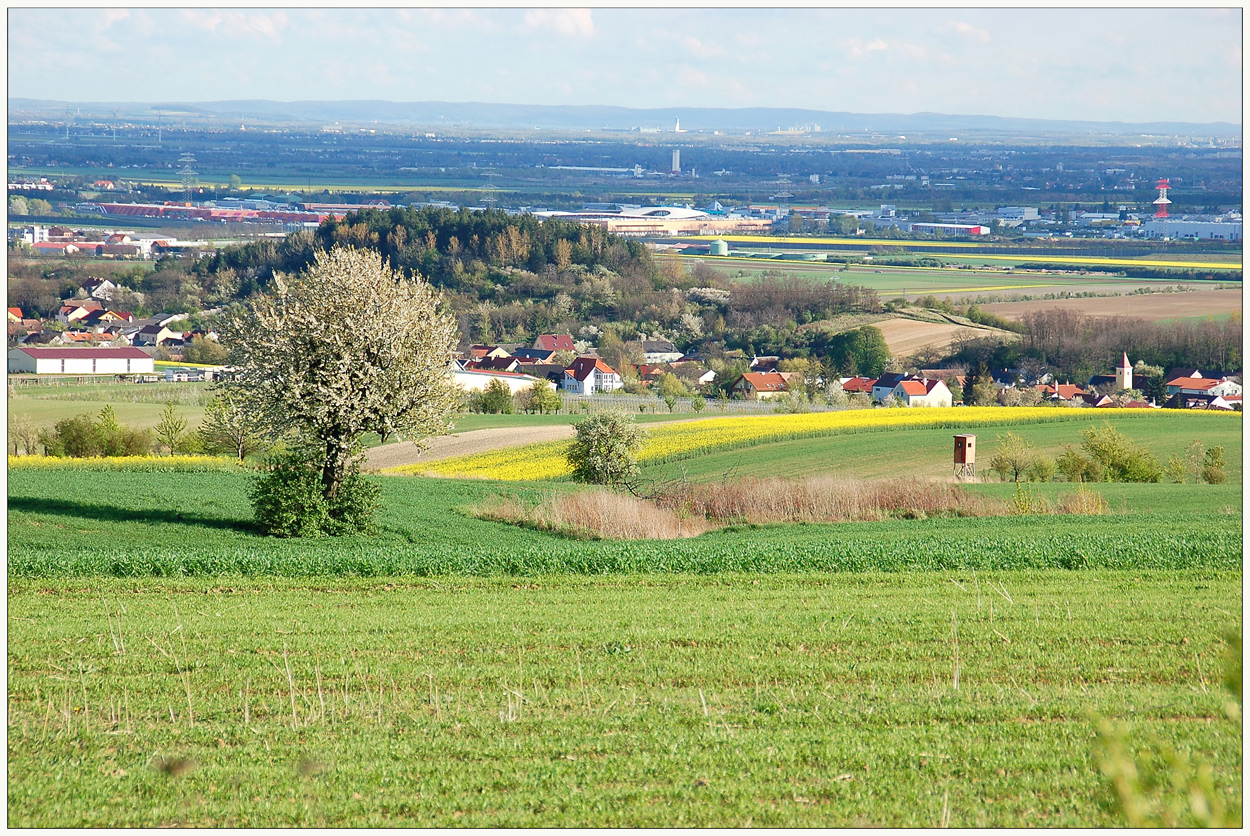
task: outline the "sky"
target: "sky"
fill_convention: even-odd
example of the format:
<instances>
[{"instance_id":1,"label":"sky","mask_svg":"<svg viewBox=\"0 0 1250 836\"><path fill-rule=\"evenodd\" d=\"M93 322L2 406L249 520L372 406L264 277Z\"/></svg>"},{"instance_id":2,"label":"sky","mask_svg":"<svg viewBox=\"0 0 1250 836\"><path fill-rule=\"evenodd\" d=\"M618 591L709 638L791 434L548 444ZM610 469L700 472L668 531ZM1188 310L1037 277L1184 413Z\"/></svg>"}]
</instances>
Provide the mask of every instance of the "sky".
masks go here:
<instances>
[{"instance_id":1,"label":"sky","mask_svg":"<svg viewBox=\"0 0 1250 836\"><path fill-rule=\"evenodd\" d=\"M930 113L1105 121L1242 122L1242 9L1238 8L879 8L875 9L631 8L118 8L8 9L8 96L69 101L194 102L238 99L435 101L638 107L790 107L859 113Z\"/></svg>"}]
</instances>

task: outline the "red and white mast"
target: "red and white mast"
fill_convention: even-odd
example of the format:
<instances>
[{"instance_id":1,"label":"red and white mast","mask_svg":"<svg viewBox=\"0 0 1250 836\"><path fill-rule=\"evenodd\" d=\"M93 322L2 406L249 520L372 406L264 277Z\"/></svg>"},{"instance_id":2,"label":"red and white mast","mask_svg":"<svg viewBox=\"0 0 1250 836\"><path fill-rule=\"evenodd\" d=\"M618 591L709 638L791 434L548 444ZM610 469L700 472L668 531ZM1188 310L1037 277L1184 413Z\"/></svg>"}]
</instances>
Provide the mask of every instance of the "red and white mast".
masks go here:
<instances>
[{"instance_id":1,"label":"red and white mast","mask_svg":"<svg viewBox=\"0 0 1250 836\"><path fill-rule=\"evenodd\" d=\"M1170 187L1169 180L1165 178L1158 180L1156 187L1159 192L1159 197L1152 203L1157 207L1154 218L1165 218L1169 217L1167 206L1172 203L1167 197L1167 193Z\"/></svg>"}]
</instances>

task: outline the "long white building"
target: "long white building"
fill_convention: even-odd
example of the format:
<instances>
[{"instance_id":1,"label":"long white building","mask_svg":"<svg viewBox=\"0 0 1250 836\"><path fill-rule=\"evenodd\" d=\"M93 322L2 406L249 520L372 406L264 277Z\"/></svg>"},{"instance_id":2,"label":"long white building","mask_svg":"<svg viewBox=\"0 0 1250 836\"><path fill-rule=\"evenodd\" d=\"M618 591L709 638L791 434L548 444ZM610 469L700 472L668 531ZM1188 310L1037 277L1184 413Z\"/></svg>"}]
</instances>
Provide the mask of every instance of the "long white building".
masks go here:
<instances>
[{"instance_id":1,"label":"long white building","mask_svg":"<svg viewBox=\"0 0 1250 836\"><path fill-rule=\"evenodd\" d=\"M8 370L9 374L20 373L81 375L100 374L154 374L154 359L141 350L133 347L17 347L8 352Z\"/></svg>"}]
</instances>

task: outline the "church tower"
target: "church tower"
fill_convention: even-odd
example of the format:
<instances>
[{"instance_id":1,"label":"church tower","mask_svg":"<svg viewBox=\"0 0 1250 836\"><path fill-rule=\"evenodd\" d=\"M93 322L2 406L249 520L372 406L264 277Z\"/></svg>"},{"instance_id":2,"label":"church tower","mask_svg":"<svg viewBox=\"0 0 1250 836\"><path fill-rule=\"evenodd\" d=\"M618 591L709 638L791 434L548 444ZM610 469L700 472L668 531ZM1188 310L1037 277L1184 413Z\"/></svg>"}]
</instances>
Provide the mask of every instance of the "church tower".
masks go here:
<instances>
[{"instance_id":1,"label":"church tower","mask_svg":"<svg viewBox=\"0 0 1250 836\"><path fill-rule=\"evenodd\" d=\"M1116 370L1116 378L1117 390L1133 389L1133 376L1132 367L1127 357L1127 353L1124 353L1121 365Z\"/></svg>"}]
</instances>

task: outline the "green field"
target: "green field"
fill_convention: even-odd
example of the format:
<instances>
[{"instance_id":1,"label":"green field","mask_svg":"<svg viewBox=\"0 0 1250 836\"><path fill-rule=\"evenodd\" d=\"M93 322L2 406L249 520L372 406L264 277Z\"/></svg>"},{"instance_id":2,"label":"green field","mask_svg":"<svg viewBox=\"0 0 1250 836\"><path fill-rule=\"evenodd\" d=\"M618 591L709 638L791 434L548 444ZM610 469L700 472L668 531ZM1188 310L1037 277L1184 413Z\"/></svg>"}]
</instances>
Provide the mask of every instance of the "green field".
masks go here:
<instances>
[{"instance_id":1,"label":"green field","mask_svg":"<svg viewBox=\"0 0 1250 836\"><path fill-rule=\"evenodd\" d=\"M925 479L949 478L953 469L953 431L947 428L930 429L892 429L887 432L867 432L776 442L769 445L706 453L692 460L648 466L644 473L652 479L672 479L684 472L687 478L698 481L751 476L796 478L833 473L856 478L880 478L903 474ZM1131 411L1105 419L1135 442L1150 449L1162 464L1173 454L1182 455L1190 442L1201 440L1205 447L1224 446L1229 482L1241 483L1242 420L1193 421L1193 417L1177 410ZM1054 458L1061 454L1065 446L1081 447L1081 433L1101 421L1062 422L1012 425L978 430L978 473L990 477L989 460L998 449L997 438L1011 431L1029 441L1040 453Z\"/></svg>"},{"instance_id":2,"label":"green field","mask_svg":"<svg viewBox=\"0 0 1250 836\"><path fill-rule=\"evenodd\" d=\"M1194 421L1204 444L1224 444L1228 484L1097 484L1110 515L903 519L863 523L739 526L680 541L581 541L477 518L471 510L505 494L535 499L576 485L380 476L384 505L375 534L349 538L278 540L258 535L250 520L247 471L160 473L10 469L8 483L9 823L14 826L276 826L1103 827L1122 825L1111 783L1099 773L1100 722L1110 721L1143 769L1158 768L1168 747L1209 767L1229 823L1241 822L1241 725L1227 714L1225 635L1240 626L1242 569L1241 421ZM947 476L952 430L869 432L747 447L685 461L689 478L829 474ZM1190 443L1184 414L1106 416L1162 458ZM1085 422L1014 426L1044 451L1077 442ZM461 428L565 422L572 416L471 416ZM967 489L1006 499L1015 487L987 481ZM1048 482L1029 489L1052 501L1072 486ZM1003 427L979 434L986 458ZM651 479L674 476L671 464L647 469ZM1186 801L1170 790L1146 800ZM1175 824L1197 823L1185 810Z\"/></svg>"},{"instance_id":3,"label":"green field","mask_svg":"<svg viewBox=\"0 0 1250 836\"><path fill-rule=\"evenodd\" d=\"M975 827L1116 825L1113 796L1094 761L1098 716L1114 719L1132 747L1170 746L1214 767L1214 786L1238 818L1241 804L1240 725L1224 717L1222 635L1242 606L1237 571L1186 572L930 572L918 574L631 575L585 578L283 582L268 580L10 582L9 596L9 826L159 826L464 826Z\"/></svg>"}]
</instances>

